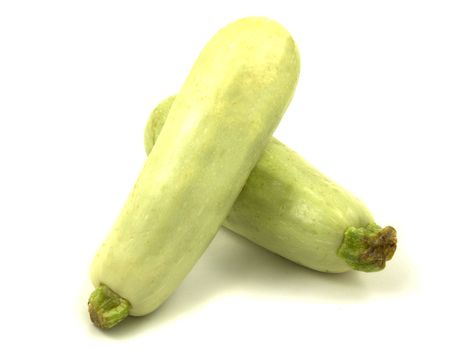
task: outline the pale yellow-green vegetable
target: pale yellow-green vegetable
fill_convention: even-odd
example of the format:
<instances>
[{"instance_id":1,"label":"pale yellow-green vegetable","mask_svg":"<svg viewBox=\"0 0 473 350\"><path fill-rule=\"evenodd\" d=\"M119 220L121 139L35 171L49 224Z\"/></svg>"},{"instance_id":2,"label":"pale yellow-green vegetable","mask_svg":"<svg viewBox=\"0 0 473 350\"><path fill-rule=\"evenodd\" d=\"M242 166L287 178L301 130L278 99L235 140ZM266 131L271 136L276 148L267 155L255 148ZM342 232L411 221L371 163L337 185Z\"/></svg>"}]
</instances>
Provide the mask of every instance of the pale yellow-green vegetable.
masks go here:
<instances>
[{"instance_id":1,"label":"pale yellow-green vegetable","mask_svg":"<svg viewBox=\"0 0 473 350\"><path fill-rule=\"evenodd\" d=\"M239 20L227 26L217 33L201 52L172 107L155 147L149 156L112 230L95 257L91 271L92 282L97 288L89 300L89 311L94 324L109 329L129 314L137 316L148 314L160 306L181 282L207 247L225 218L291 100L299 76L299 54L291 35L279 24L266 18L252 17Z\"/></svg>"},{"instance_id":2,"label":"pale yellow-green vegetable","mask_svg":"<svg viewBox=\"0 0 473 350\"><path fill-rule=\"evenodd\" d=\"M378 271L383 269L387 260L391 260L396 248L397 239L395 229L389 226L382 228L375 224L370 211L360 200L317 170L296 153L272 137L260 159L252 171L242 191L233 205L232 209L224 222L224 226L265 248L306 267L324 272L339 273L353 269L368 272ZM162 101L151 114L145 130L145 147L147 153L151 152L174 101L173 96Z\"/></svg>"}]
</instances>

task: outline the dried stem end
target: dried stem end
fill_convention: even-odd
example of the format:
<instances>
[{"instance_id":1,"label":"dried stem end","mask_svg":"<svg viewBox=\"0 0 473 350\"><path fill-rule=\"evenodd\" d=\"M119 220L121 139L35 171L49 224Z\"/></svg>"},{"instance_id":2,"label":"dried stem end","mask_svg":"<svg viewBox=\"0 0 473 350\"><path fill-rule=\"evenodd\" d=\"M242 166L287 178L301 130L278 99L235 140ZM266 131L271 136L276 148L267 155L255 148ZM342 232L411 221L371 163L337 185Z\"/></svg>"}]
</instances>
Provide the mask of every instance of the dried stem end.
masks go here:
<instances>
[{"instance_id":1,"label":"dried stem end","mask_svg":"<svg viewBox=\"0 0 473 350\"><path fill-rule=\"evenodd\" d=\"M101 285L92 292L88 302L88 308L91 321L98 327L104 329L112 328L128 316L131 304L125 299L121 297L105 285Z\"/></svg>"},{"instance_id":2,"label":"dried stem end","mask_svg":"<svg viewBox=\"0 0 473 350\"><path fill-rule=\"evenodd\" d=\"M337 253L340 257L344 259L347 264L355 270L367 272L373 272L383 270L387 261L391 259L395 253L397 242L396 230L392 226L387 226L383 228L375 224L370 224L365 227L358 228L350 227L344 232L344 239Z\"/></svg>"}]
</instances>

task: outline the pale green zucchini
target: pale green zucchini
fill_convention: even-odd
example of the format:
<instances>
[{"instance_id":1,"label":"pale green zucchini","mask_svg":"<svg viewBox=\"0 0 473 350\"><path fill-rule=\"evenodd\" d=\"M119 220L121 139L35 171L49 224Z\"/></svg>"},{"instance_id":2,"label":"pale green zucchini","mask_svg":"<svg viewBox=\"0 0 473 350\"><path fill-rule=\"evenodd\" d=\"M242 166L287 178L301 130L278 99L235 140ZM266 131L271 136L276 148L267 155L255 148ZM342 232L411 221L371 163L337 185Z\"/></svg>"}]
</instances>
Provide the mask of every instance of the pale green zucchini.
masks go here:
<instances>
[{"instance_id":1,"label":"pale green zucchini","mask_svg":"<svg viewBox=\"0 0 473 350\"><path fill-rule=\"evenodd\" d=\"M358 199L314 168L296 153L273 137L252 172L224 223L226 227L265 248L297 263L319 271L337 273L352 269L369 272L378 271L385 267L386 260L390 260L395 252L397 240L395 229L389 226L382 229L374 223L373 218L366 206ZM151 151L165 122L167 114L173 103L175 97L169 97L160 103L152 113L145 129L145 146L147 154Z\"/></svg>"},{"instance_id":2,"label":"pale green zucchini","mask_svg":"<svg viewBox=\"0 0 473 350\"><path fill-rule=\"evenodd\" d=\"M291 35L278 23L264 18L252 17L236 21L219 31L203 49L173 104L155 147L149 156L111 232L95 257L91 270L91 279L97 288L89 299L89 311L93 322L99 327L110 328L130 314L138 316L147 314L158 308L183 280L211 241L227 215L292 98L299 74L299 54Z\"/></svg>"}]
</instances>

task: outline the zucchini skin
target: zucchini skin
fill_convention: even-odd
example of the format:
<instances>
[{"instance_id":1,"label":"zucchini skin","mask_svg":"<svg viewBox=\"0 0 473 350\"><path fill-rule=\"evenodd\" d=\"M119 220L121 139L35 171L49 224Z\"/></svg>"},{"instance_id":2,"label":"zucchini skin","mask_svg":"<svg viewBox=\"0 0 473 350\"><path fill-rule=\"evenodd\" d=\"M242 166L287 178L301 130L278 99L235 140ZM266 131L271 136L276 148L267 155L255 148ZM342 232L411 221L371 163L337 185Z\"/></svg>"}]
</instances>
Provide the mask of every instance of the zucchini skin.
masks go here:
<instances>
[{"instance_id":1,"label":"zucchini skin","mask_svg":"<svg viewBox=\"0 0 473 350\"><path fill-rule=\"evenodd\" d=\"M354 269L367 272L379 271L384 268L386 260L390 260L394 253L397 240L395 230L389 226L383 230L375 224L372 215L364 203L316 169L295 152L272 136L225 221L224 226L257 244L275 253L306 267L323 272L340 273ZM145 150L149 154L166 120L166 116L172 106L175 97L171 96L161 102L152 112L145 129ZM365 246L360 249L360 240Z\"/></svg>"},{"instance_id":2,"label":"zucchini skin","mask_svg":"<svg viewBox=\"0 0 473 350\"><path fill-rule=\"evenodd\" d=\"M373 222L372 215L363 203L347 191L314 168L299 155L274 138L269 143L225 221L224 226L261 246L306 267L324 272L339 273L353 269L336 253L344 240L344 232L349 227L363 227Z\"/></svg>"},{"instance_id":3,"label":"zucchini skin","mask_svg":"<svg viewBox=\"0 0 473 350\"><path fill-rule=\"evenodd\" d=\"M212 240L225 218L290 102L299 77L299 55L295 42L285 28L273 21L262 17L250 17L233 22L218 32L203 49L173 104L156 145L151 152L113 228L94 259L91 270L91 278L95 287L106 286L119 296L129 302L129 314L136 316L148 314L158 308L183 280Z\"/></svg>"}]
</instances>

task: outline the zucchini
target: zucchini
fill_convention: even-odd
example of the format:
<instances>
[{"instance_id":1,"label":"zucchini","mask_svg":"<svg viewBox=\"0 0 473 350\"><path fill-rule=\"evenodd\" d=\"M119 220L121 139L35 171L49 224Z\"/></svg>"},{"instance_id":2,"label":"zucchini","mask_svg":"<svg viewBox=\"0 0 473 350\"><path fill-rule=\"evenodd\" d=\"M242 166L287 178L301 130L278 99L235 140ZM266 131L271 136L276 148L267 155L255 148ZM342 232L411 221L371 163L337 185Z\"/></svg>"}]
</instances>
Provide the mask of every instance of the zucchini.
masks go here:
<instances>
[{"instance_id":1,"label":"zucchini","mask_svg":"<svg viewBox=\"0 0 473 350\"><path fill-rule=\"evenodd\" d=\"M183 280L212 240L228 213L291 100L299 75L299 54L294 40L284 27L268 18L250 17L233 22L218 32L204 47L173 104L155 147L149 156L114 226L94 259L91 270L91 279L96 288L89 299L89 312L93 323L102 328L110 328L129 315L136 316L146 315L158 308Z\"/></svg>"},{"instance_id":2,"label":"zucchini","mask_svg":"<svg viewBox=\"0 0 473 350\"><path fill-rule=\"evenodd\" d=\"M396 249L397 239L395 229L389 226L382 228L375 224L371 213L361 201L314 168L296 153L273 137L250 175L245 186L237 199L225 221L224 226L269 250L306 267L323 272L340 273L352 269L368 272L378 271L383 269L387 260L391 259ZM145 147L147 154L151 151L176 97L171 96L159 104L151 114L145 129Z\"/></svg>"}]
</instances>

